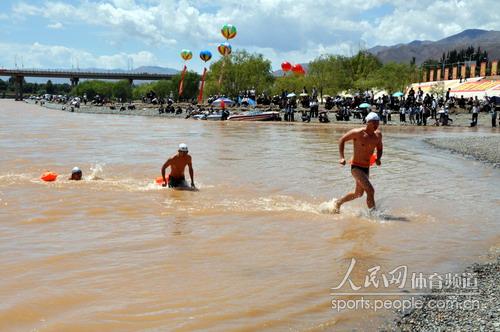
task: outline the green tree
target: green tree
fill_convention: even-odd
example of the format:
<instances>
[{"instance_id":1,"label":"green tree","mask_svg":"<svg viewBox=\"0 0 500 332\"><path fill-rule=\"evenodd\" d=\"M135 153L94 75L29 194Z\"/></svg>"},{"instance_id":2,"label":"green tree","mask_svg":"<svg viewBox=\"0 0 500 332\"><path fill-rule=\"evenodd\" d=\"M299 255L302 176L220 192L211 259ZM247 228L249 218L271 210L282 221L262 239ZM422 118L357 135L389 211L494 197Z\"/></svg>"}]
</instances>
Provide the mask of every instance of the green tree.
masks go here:
<instances>
[{"instance_id":1,"label":"green tree","mask_svg":"<svg viewBox=\"0 0 500 332\"><path fill-rule=\"evenodd\" d=\"M55 89L53 84L51 80L50 81L49 79L45 85L45 90L47 94L53 94L55 93Z\"/></svg>"},{"instance_id":2,"label":"green tree","mask_svg":"<svg viewBox=\"0 0 500 332\"><path fill-rule=\"evenodd\" d=\"M112 96L117 99L123 101L129 101L132 97L132 88L128 80L123 80L113 83L112 88Z\"/></svg>"},{"instance_id":3,"label":"green tree","mask_svg":"<svg viewBox=\"0 0 500 332\"><path fill-rule=\"evenodd\" d=\"M8 83L4 81L1 78L0 81L0 91L6 91L8 87Z\"/></svg>"},{"instance_id":4,"label":"green tree","mask_svg":"<svg viewBox=\"0 0 500 332\"><path fill-rule=\"evenodd\" d=\"M412 82L415 75L415 67L407 64L390 62L384 65L380 68L370 74L367 80L372 87L376 87L385 90L390 93L393 93L397 91L403 91Z\"/></svg>"},{"instance_id":5,"label":"green tree","mask_svg":"<svg viewBox=\"0 0 500 332\"><path fill-rule=\"evenodd\" d=\"M258 93L263 92L269 92L274 80L271 69L271 62L263 57L261 54L251 54L244 50L240 50L211 64L210 69L207 74L206 83L206 95L217 94L224 94L230 96L235 96L241 91L255 89Z\"/></svg>"},{"instance_id":6,"label":"green tree","mask_svg":"<svg viewBox=\"0 0 500 332\"><path fill-rule=\"evenodd\" d=\"M366 51L359 51L358 54L351 58L347 61L348 73L352 81L352 88L356 90L365 90L370 88L373 83L370 78L370 75L375 71L382 67L382 64L378 58L372 54Z\"/></svg>"},{"instance_id":7,"label":"green tree","mask_svg":"<svg viewBox=\"0 0 500 332\"><path fill-rule=\"evenodd\" d=\"M271 92L274 95L281 95L282 91L289 93L295 92L293 93L299 94L302 90L304 86L310 86L310 80L304 75L292 73L286 76L276 78L272 87Z\"/></svg>"},{"instance_id":8,"label":"green tree","mask_svg":"<svg viewBox=\"0 0 500 332\"><path fill-rule=\"evenodd\" d=\"M183 92L180 100L187 100L196 99L198 94L199 88L198 88L201 76L199 74L193 71L186 71L183 84ZM178 91L181 78L181 73L174 75L168 85L164 82L163 85L164 91L170 93L171 90L175 100L179 100L179 96Z\"/></svg>"},{"instance_id":9,"label":"green tree","mask_svg":"<svg viewBox=\"0 0 500 332\"><path fill-rule=\"evenodd\" d=\"M78 84L71 92L72 95L83 96L85 93L89 99L93 99L97 95L104 97L111 98L113 94L112 89L113 91L113 83L96 80L89 80Z\"/></svg>"}]
</instances>

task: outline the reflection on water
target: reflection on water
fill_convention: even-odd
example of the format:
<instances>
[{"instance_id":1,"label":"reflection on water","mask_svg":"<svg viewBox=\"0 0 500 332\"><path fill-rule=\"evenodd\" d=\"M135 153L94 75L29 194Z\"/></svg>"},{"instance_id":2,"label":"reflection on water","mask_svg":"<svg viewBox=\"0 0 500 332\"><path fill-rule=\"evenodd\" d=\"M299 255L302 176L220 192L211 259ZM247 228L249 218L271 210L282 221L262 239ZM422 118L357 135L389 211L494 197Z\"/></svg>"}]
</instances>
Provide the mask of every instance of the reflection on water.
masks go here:
<instances>
[{"instance_id":1,"label":"reflection on water","mask_svg":"<svg viewBox=\"0 0 500 332\"><path fill-rule=\"evenodd\" d=\"M331 213L335 199L354 187L349 168L338 166L337 140L348 127L259 123L225 123L57 112L10 101L0 101L0 251L0 271L3 277L0 283L0 330L146 330L227 330L243 328L250 330L326 329L371 327L385 319L380 313L354 312L335 313L330 308L330 289L339 283L352 256L364 270L378 264L388 269L404 263L416 272L457 271L498 243L498 170L430 147L411 131L386 130L383 166L371 169L379 211L369 215L363 199L346 204L340 216ZM179 142L187 142L192 155L198 192L170 191L154 183L166 158L174 153ZM48 168L61 174L55 183L42 183L38 176ZM75 165L83 169L85 182L67 181L71 169ZM442 135L438 130L426 130L426 135ZM360 271L354 278L363 279Z\"/></svg>"}]
</instances>

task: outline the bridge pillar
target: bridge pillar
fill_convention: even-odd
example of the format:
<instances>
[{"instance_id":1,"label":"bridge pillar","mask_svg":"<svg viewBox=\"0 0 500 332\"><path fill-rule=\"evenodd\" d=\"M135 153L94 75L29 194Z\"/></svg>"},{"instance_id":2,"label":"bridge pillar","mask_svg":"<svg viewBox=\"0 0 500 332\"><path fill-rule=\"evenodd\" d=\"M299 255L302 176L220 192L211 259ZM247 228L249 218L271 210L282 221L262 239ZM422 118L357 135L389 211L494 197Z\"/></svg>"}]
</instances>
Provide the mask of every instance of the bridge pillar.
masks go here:
<instances>
[{"instance_id":1,"label":"bridge pillar","mask_svg":"<svg viewBox=\"0 0 500 332\"><path fill-rule=\"evenodd\" d=\"M15 76L15 99L18 100L23 100L23 85L24 77L22 76Z\"/></svg>"},{"instance_id":2,"label":"bridge pillar","mask_svg":"<svg viewBox=\"0 0 500 332\"><path fill-rule=\"evenodd\" d=\"M71 83L71 87L73 88L77 86L79 82L79 78L77 77L71 77L70 79Z\"/></svg>"}]
</instances>

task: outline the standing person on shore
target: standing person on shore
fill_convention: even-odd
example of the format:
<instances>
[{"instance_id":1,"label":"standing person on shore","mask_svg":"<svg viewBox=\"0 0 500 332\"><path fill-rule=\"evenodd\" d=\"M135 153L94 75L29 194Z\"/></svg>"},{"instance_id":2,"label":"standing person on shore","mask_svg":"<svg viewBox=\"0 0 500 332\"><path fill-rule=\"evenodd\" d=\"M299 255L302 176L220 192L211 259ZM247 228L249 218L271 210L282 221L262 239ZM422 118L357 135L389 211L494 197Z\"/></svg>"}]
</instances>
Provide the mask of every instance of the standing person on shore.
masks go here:
<instances>
[{"instance_id":1,"label":"standing person on shore","mask_svg":"<svg viewBox=\"0 0 500 332\"><path fill-rule=\"evenodd\" d=\"M471 127L473 127L477 125L478 120L479 106L473 105L472 108L472 120Z\"/></svg>"},{"instance_id":2,"label":"standing person on shore","mask_svg":"<svg viewBox=\"0 0 500 332\"><path fill-rule=\"evenodd\" d=\"M184 171L186 166L188 165L191 182L191 188L195 189L194 178L194 173L192 165L192 159L188 152L188 148L186 144L183 143L179 144L178 153L167 160L162 167L161 171L163 179L163 183L162 186L166 188L167 184L169 188L190 188L185 179ZM168 179L168 183L165 175L166 167L167 169L170 165L171 169Z\"/></svg>"},{"instance_id":3,"label":"standing person on shore","mask_svg":"<svg viewBox=\"0 0 500 332\"><path fill-rule=\"evenodd\" d=\"M375 191L369 180L369 174L370 160L375 149L377 149L377 155L376 164L380 166L383 152L382 133L378 130L380 118L376 113L372 112L366 116L366 127L352 129L342 136L339 142L339 149L340 159L339 163L343 166L347 163L344 156L344 151L345 143L351 140L353 141L353 156L351 162L351 172L356 184L354 192L350 192L335 203L334 213L339 213L342 204L360 197L366 192L367 196L367 205L370 210L375 209L375 202L374 195Z\"/></svg>"}]
</instances>

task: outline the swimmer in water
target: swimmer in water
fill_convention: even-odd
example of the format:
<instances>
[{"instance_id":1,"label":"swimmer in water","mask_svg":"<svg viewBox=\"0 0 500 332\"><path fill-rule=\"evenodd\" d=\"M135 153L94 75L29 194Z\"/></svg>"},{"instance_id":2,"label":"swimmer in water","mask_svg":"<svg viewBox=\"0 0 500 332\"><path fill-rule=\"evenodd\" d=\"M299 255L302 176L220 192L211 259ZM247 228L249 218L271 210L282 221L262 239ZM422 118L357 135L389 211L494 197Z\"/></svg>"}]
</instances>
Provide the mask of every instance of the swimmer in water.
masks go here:
<instances>
[{"instance_id":1,"label":"swimmer in water","mask_svg":"<svg viewBox=\"0 0 500 332\"><path fill-rule=\"evenodd\" d=\"M195 189L194 178L194 174L192 166L192 159L188 152L188 148L186 144L182 143L179 144L178 153L167 160L162 167L161 171L163 179L163 187L167 186L171 188L189 188L189 186L186 182L184 172L186 165L188 165L191 182L191 188ZM171 168L168 183L167 182L165 175L166 168L170 166Z\"/></svg>"},{"instance_id":2,"label":"swimmer in water","mask_svg":"<svg viewBox=\"0 0 500 332\"><path fill-rule=\"evenodd\" d=\"M345 142L353 140L353 157L351 161L351 173L356 183L354 192L349 193L336 202L334 212L339 213L342 204L360 197L366 192L367 196L367 205L370 210L375 210L374 189L369 180L369 175L370 159L375 148L377 149L377 155L376 164L380 167L383 150L382 135L378 129L380 120L378 115L371 111L366 117L366 127L349 130L346 134L342 136L339 142L340 164L344 166L346 163L344 156L344 150Z\"/></svg>"},{"instance_id":3,"label":"swimmer in water","mask_svg":"<svg viewBox=\"0 0 500 332\"><path fill-rule=\"evenodd\" d=\"M70 180L80 181L82 178L82 172L80 168L78 167L74 167L72 170L71 175L69 179Z\"/></svg>"}]
</instances>

